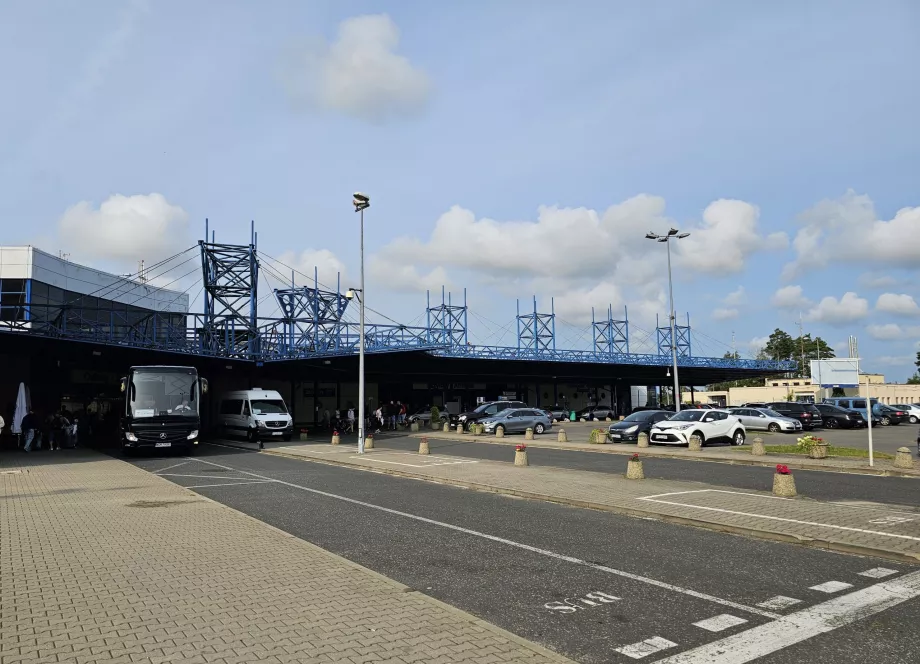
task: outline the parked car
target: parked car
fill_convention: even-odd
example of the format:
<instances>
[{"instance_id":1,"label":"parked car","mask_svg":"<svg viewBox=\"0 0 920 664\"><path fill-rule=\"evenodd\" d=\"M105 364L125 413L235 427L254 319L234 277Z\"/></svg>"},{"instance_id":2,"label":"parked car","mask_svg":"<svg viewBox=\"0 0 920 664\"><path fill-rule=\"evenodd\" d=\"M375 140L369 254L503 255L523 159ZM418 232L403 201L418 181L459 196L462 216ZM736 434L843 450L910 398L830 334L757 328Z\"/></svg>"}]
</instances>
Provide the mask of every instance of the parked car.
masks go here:
<instances>
[{"instance_id":1,"label":"parked car","mask_svg":"<svg viewBox=\"0 0 920 664\"><path fill-rule=\"evenodd\" d=\"M862 414L857 411L847 410L831 404L822 403L816 404L816 408L821 412L824 425L825 428L857 428L866 426L867 423Z\"/></svg>"},{"instance_id":2,"label":"parked car","mask_svg":"<svg viewBox=\"0 0 920 664\"><path fill-rule=\"evenodd\" d=\"M410 424L414 422L419 422L421 425L426 426L431 422L431 410L429 406L428 408L424 408L408 416L407 420ZM449 413L443 410L440 410L440 416L442 419L446 417L450 421L456 420L456 416Z\"/></svg>"},{"instance_id":3,"label":"parked car","mask_svg":"<svg viewBox=\"0 0 920 664\"><path fill-rule=\"evenodd\" d=\"M920 405L914 404L893 404L892 407L898 410L901 410L906 412L908 416L908 420L910 424L915 424L920 423Z\"/></svg>"},{"instance_id":4,"label":"parked car","mask_svg":"<svg viewBox=\"0 0 920 664\"><path fill-rule=\"evenodd\" d=\"M611 424L608 428L608 439L613 442L633 442L638 440L639 432L649 434L652 426L656 423L670 418L674 413L661 410L648 410L630 414L622 420Z\"/></svg>"},{"instance_id":5,"label":"parked car","mask_svg":"<svg viewBox=\"0 0 920 664\"><path fill-rule=\"evenodd\" d=\"M873 408L873 414L877 416L882 426L893 426L909 421L909 416L908 412L883 404L876 404Z\"/></svg>"},{"instance_id":6,"label":"parked car","mask_svg":"<svg viewBox=\"0 0 920 664\"><path fill-rule=\"evenodd\" d=\"M749 403L744 403L739 407L748 408L767 408L769 407L768 403L764 402L747 402Z\"/></svg>"},{"instance_id":7,"label":"parked car","mask_svg":"<svg viewBox=\"0 0 920 664\"><path fill-rule=\"evenodd\" d=\"M524 433L528 428L532 428L535 434L541 434L552 427L552 420L545 411L534 408L510 408L480 419L478 423L483 424L486 432L492 433L500 429L505 433Z\"/></svg>"},{"instance_id":8,"label":"parked car","mask_svg":"<svg viewBox=\"0 0 920 664\"><path fill-rule=\"evenodd\" d=\"M485 418L493 416L502 411L512 408L528 408L526 403L519 401L495 401L483 403L472 411L461 413L457 418L457 422L463 425L467 430L471 424L479 422Z\"/></svg>"},{"instance_id":9,"label":"parked car","mask_svg":"<svg viewBox=\"0 0 920 664\"><path fill-rule=\"evenodd\" d=\"M556 405L543 410L545 410L550 413L554 421L564 421L568 420L570 415L570 411L566 408L558 405Z\"/></svg>"},{"instance_id":10,"label":"parked car","mask_svg":"<svg viewBox=\"0 0 920 664\"><path fill-rule=\"evenodd\" d=\"M796 419L801 422L803 429L813 429L823 425L822 419L820 413L814 405L795 402L781 401L783 402L772 402L768 404L768 408L778 413L782 416Z\"/></svg>"},{"instance_id":11,"label":"parked car","mask_svg":"<svg viewBox=\"0 0 920 664\"><path fill-rule=\"evenodd\" d=\"M726 410L709 410L693 409L684 410L668 419L654 424L650 431L650 442L677 445L688 445L691 435L698 435L703 444L723 440L729 441L734 445L743 445L746 438L745 428L739 419Z\"/></svg>"},{"instance_id":12,"label":"parked car","mask_svg":"<svg viewBox=\"0 0 920 664\"><path fill-rule=\"evenodd\" d=\"M615 412L611 407L605 406L591 406L576 412L576 419L580 420L583 418L589 421L604 420L609 417L613 419L618 418Z\"/></svg>"},{"instance_id":13,"label":"parked car","mask_svg":"<svg viewBox=\"0 0 920 664\"><path fill-rule=\"evenodd\" d=\"M799 420L784 416L777 412L766 408L748 408L740 407L728 409L731 414L739 418L746 429L761 430L772 432L787 432L792 433L802 431L803 427Z\"/></svg>"},{"instance_id":14,"label":"parked car","mask_svg":"<svg viewBox=\"0 0 920 664\"><path fill-rule=\"evenodd\" d=\"M822 403L834 405L844 409L860 413L864 420L868 421L869 414L867 408L865 398L857 397L833 397L824 399ZM872 405L872 424L876 425L880 424L879 411L877 407L881 404L874 398L869 401Z\"/></svg>"}]
</instances>

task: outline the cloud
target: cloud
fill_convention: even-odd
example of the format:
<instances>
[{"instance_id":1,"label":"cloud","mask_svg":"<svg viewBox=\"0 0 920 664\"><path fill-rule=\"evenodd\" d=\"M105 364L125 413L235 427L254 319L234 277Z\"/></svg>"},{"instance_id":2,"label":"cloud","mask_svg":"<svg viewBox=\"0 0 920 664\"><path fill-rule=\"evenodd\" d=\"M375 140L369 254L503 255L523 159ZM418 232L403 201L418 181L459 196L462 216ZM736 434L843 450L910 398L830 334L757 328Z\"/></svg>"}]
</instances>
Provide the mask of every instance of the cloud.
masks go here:
<instances>
[{"instance_id":1,"label":"cloud","mask_svg":"<svg viewBox=\"0 0 920 664\"><path fill-rule=\"evenodd\" d=\"M866 289L878 289L896 287L902 285L902 280L893 277L889 275L870 272L860 274L859 280L859 284Z\"/></svg>"},{"instance_id":2,"label":"cloud","mask_svg":"<svg viewBox=\"0 0 920 664\"><path fill-rule=\"evenodd\" d=\"M811 309L806 316L806 320L831 324L841 324L850 323L865 318L868 314L869 305L867 299L859 298L855 292L847 292L838 300L831 296L824 297L817 306Z\"/></svg>"},{"instance_id":3,"label":"cloud","mask_svg":"<svg viewBox=\"0 0 920 664\"><path fill-rule=\"evenodd\" d=\"M277 261L296 270L294 277L295 286L314 286L314 274L318 280L320 289L334 291L338 288L339 274L343 282L341 286L344 291L352 285L348 283L346 267L342 261L332 252L327 249L316 249L308 248L298 254L291 250L286 251L279 255ZM288 280L281 284L275 284L274 287L288 287L290 277L283 266L271 265Z\"/></svg>"},{"instance_id":4,"label":"cloud","mask_svg":"<svg viewBox=\"0 0 920 664\"><path fill-rule=\"evenodd\" d=\"M397 117L415 114L425 106L430 95L431 85L428 76L405 57L396 53L400 38L398 27L388 15L361 15L347 19L339 25L337 38L332 44L320 39L289 51L280 81L294 102L306 103L322 109L336 111L365 121L378 122Z\"/></svg>"},{"instance_id":5,"label":"cloud","mask_svg":"<svg viewBox=\"0 0 920 664\"><path fill-rule=\"evenodd\" d=\"M717 308L711 313L711 317L715 320L721 320L719 321L734 319L738 317L739 313L738 309L734 308Z\"/></svg>"},{"instance_id":6,"label":"cloud","mask_svg":"<svg viewBox=\"0 0 920 664\"><path fill-rule=\"evenodd\" d=\"M748 348L755 354L760 351L766 346L769 341L769 336L764 336L762 337L755 337L750 340L747 344Z\"/></svg>"},{"instance_id":7,"label":"cloud","mask_svg":"<svg viewBox=\"0 0 920 664\"><path fill-rule=\"evenodd\" d=\"M758 232L759 211L757 207L745 201L722 199L709 204L703 213L703 224L692 230L690 237L677 242L679 261L690 269L707 274L721 275L742 272L745 268L747 257L758 251L783 249L788 246L788 238L785 233L775 233L765 237Z\"/></svg>"},{"instance_id":8,"label":"cloud","mask_svg":"<svg viewBox=\"0 0 920 664\"><path fill-rule=\"evenodd\" d=\"M775 307L782 309L799 309L806 308L811 306L811 301L803 295L803 290L801 286L797 285L790 285L777 290L771 298L771 304Z\"/></svg>"},{"instance_id":9,"label":"cloud","mask_svg":"<svg viewBox=\"0 0 920 664\"><path fill-rule=\"evenodd\" d=\"M901 316L916 316L920 315L920 309L913 297L907 294L900 294L887 293L880 295L876 303L876 311L888 313Z\"/></svg>"},{"instance_id":10,"label":"cloud","mask_svg":"<svg viewBox=\"0 0 920 664\"><path fill-rule=\"evenodd\" d=\"M893 340L902 338L904 336L904 332L899 325L890 323L889 324L877 325L874 324L867 326L867 331L872 338L880 340Z\"/></svg>"},{"instance_id":11,"label":"cloud","mask_svg":"<svg viewBox=\"0 0 920 664\"><path fill-rule=\"evenodd\" d=\"M383 290L414 293L429 291L440 291L442 286L450 290L453 286L444 267L437 266L426 272L421 272L412 264L390 261L386 256L374 255L368 260L368 279Z\"/></svg>"},{"instance_id":12,"label":"cloud","mask_svg":"<svg viewBox=\"0 0 920 664\"><path fill-rule=\"evenodd\" d=\"M901 356L883 356L874 358L874 363L885 366L903 366L908 365L912 366L915 358L909 355L905 355Z\"/></svg>"},{"instance_id":13,"label":"cloud","mask_svg":"<svg viewBox=\"0 0 920 664\"><path fill-rule=\"evenodd\" d=\"M747 300L747 295L744 286L739 286L736 290L731 292L723 299L723 303L729 307L743 305Z\"/></svg>"},{"instance_id":14,"label":"cloud","mask_svg":"<svg viewBox=\"0 0 920 664\"><path fill-rule=\"evenodd\" d=\"M181 207L169 203L161 193L126 196L118 194L109 197L96 209L90 201L82 201L67 209L58 222L58 235L66 250L73 253L75 258L91 258L113 259L121 261L160 260L191 246L188 215Z\"/></svg>"},{"instance_id":15,"label":"cloud","mask_svg":"<svg viewBox=\"0 0 920 664\"><path fill-rule=\"evenodd\" d=\"M900 209L891 220L879 220L870 197L849 190L839 199L822 201L800 215L801 228L792 243L797 257L783 268L782 278L790 280L810 270L825 268L830 262L845 262L850 265L862 265L916 269L920 266L920 243L910 239L920 237L920 207L908 207Z\"/></svg>"}]
</instances>

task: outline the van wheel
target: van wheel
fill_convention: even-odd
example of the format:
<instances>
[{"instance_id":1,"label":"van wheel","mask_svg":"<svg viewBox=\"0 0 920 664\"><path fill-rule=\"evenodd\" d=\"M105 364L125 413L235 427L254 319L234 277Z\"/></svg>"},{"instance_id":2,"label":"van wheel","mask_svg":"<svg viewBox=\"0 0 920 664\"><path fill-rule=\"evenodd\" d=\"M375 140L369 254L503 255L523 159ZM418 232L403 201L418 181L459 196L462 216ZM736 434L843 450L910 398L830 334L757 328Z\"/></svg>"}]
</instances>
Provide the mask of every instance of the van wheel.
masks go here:
<instances>
[{"instance_id":1,"label":"van wheel","mask_svg":"<svg viewBox=\"0 0 920 664\"><path fill-rule=\"evenodd\" d=\"M257 431L254 429L247 429L246 438L247 442L256 442L257 438Z\"/></svg>"}]
</instances>

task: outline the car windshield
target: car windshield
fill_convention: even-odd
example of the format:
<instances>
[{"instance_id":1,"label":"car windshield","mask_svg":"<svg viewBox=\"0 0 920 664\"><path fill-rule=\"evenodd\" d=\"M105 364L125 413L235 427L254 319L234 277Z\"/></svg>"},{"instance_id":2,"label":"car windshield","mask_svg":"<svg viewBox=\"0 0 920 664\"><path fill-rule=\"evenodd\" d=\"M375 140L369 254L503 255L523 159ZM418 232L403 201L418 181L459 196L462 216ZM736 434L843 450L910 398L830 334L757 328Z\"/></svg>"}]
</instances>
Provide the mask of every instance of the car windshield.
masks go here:
<instances>
[{"instance_id":1,"label":"car windshield","mask_svg":"<svg viewBox=\"0 0 920 664\"><path fill-rule=\"evenodd\" d=\"M284 403L282 400L257 399L257 400L250 400L253 415L273 414L285 414L288 412Z\"/></svg>"},{"instance_id":2,"label":"car windshield","mask_svg":"<svg viewBox=\"0 0 920 664\"><path fill-rule=\"evenodd\" d=\"M705 413L705 410L684 410L669 418L669 421L700 421Z\"/></svg>"},{"instance_id":3,"label":"car windshield","mask_svg":"<svg viewBox=\"0 0 920 664\"><path fill-rule=\"evenodd\" d=\"M623 422L628 422L647 421L651 419L656 415L657 415L657 411L638 411L640 412L633 413L624 418Z\"/></svg>"},{"instance_id":4,"label":"car windshield","mask_svg":"<svg viewBox=\"0 0 920 664\"><path fill-rule=\"evenodd\" d=\"M774 417L781 418L785 416L771 409L762 408L757 410L769 417Z\"/></svg>"}]
</instances>

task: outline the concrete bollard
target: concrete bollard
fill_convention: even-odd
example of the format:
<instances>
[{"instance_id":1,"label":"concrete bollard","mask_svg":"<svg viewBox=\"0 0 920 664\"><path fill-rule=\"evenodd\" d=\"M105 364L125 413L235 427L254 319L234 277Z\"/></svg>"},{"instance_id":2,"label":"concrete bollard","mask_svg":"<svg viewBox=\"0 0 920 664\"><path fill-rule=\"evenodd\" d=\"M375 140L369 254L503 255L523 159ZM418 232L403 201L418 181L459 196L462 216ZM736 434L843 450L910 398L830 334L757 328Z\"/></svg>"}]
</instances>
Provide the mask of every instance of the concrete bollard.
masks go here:
<instances>
[{"instance_id":1,"label":"concrete bollard","mask_svg":"<svg viewBox=\"0 0 920 664\"><path fill-rule=\"evenodd\" d=\"M450 427L449 422L447 422L445 421L443 425L443 432L448 432L450 431Z\"/></svg>"},{"instance_id":2,"label":"concrete bollard","mask_svg":"<svg viewBox=\"0 0 920 664\"><path fill-rule=\"evenodd\" d=\"M609 417L609 416L605 418L606 423L607 422L611 422L613 421L611 417Z\"/></svg>"},{"instance_id":3,"label":"concrete bollard","mask_svg":"<svg viewBox=\"0 0 920 664\"><path fill-rule=\"evenodd\" d=\"M635 456L628 461L626 476L627 479L638 480L644 479L644 474L642 461L636 456Z\"/></svg>"},{"instance_id":4,"label":"concrete bollard","mask_svg":"<svg viewBox=\"0 0 920 664\"><path fill-rule=\"evenodd\" d=\"M461 434L461 435L465 433L463 424L461 423L456 425L456 433Z\"/></svg>"},{"instance_id":5,"label":"concrete bollard","mask_svg":"<svg viewBox=\"0 0 920 664\"><path fill-rule=\"evenodd\" d=\"M766 454L763 438L759 437L755 437L752 442L752 456L765 456Z\"/></svg>"},{"instance_id":6,"label":"concrete bollard","mask_svg":"<svg viewBox=\"0 0 920 664\"><path fill-rule=\"evenodd\" d=\"M564 429L560 429L557 436L557 442L568 442L567 435Z\"/></svg>"},{"instance_id":7,"label":"concrete bollard","mask_svg":"<svg viewBox=\"0 0 920 664\"><path fill-rule=\"evenodd\" d=\"M427 438L422 438L420 442L419 447L418 453L421 455L429 455L430 453L429 446L429 442Z\"/></svg>"},{"instance_id":8,"label":"concrete bollard","mask_svg":"<svg viewBox=\"0 0 920 664\"><path fill-rule=\"evenodd\" d=\"M649 448L649 435L644 432L640 432L637 437L637 446L640 448Z\"/></svg>"},{"instance_id":9,"label":"concrete bollard","mask_svg":"<svg viewBox=\"0 0 920 664\"><path fill-rule=\"evenodd\" d=\"M913 460L909 448L905 447L902 447L897 450L894 462L894 467L909 469L913 468Z\"/></svg>"},{"instance_id":10,"label":"concrete bollard","mask_svg":"<svg viewBox=\"0 0 920 664\"><path fill-rule=\"evenodd\" d=\"M415 421L410 424L410 431L413 432L417 432L420 430L419 421Z\"/></svg>"},{"instance_id":11,"label":"concrete bollard","mask_svg":"<svg viewBox=\"0 0 920 664\"><path fill-rule=\"evenodd\" d=\"M527 453L526 449L516 449L515 454L514 465L520 467L524 467L529 465L528 460Z\"/></svg>"},{"instance_id":12,"label":"concrete bollard","mask_svg":"<svg viewBox=\"0 0 920 664\"><path fill-rule=\"evenodd\" d=\"M299 432L299 440L304 441L308 440L308 432L305 428Z\"/></svg>"},{"instance_id":13,"label":"concrete bollard","mask_svg":"<svg viewBox=\"0 0 920 664\"><path fill-rule=\"evenodd\" d=\"M374 439L372 435L369 435L365 437L365 444L364 446L365 450L375 449L374 448Z\"/></svg>"},{"instance_id":14,"label":"concrete bollard","mask_svg":"<svg viewBox=\"0 0 920 664\"><path fill-rule=\"evenodd\" d=\"M699 436L696 435L692 435L689 440L688 450L696 452L701 451L702 447L702 442Z\"/></svg>"},{"instance_id":15,"label":"concrete bollard","mask_svg":"<svg viewBox=\"0 0 920 664\"><path fill-rule=\"evenodd\" d=\"M504 437L504 428L502 427L496 427L495 430L495 437L500 438Z\"/></svg>"},{"instance_id":16,"label":"concrete bollard","mask_svg":"<svg viewBox=\"0 0 920 664\"><path fill-rule=\"evenodd\" d=\"M337 432L332 435L331 444L334 445L339 445L340 443L340 436Z\"/></svg>"},{"instance_id":17,"label":"concrete bollard","mask_svg":"<svg viewBox=\"0 0 920 664\"><path fill-rule=\"evenodd\" d=\"M786 473L775 472L773 484L773 495L780 497L784 497L788 498L795 497L797 494L793 476L786 468Z\"/></svg>"},{"instance_id":18,"label":"concrete bollard","mask_svg":"<svg viewBox=\"0 0 920 664\"><path fill-rule=\"evenodd\" d=\"M525 432L525 440L534 440L534 434L533 429L528 427Z\"/></svg>"}]
</instances>

